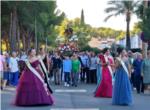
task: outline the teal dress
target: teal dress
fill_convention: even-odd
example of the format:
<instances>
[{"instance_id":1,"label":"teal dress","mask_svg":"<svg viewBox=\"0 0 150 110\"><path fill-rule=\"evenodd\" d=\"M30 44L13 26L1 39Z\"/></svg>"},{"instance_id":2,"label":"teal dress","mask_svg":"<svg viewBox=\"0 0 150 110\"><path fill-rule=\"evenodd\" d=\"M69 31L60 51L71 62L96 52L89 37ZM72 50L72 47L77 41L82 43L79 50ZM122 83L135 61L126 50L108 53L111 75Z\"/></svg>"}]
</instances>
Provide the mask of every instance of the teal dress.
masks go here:
<instances>
[{"instance_id":1,"label":"teal dress","mask_svg":"<svg viewBox=\"0 0 150 110\"><path fill-rule=\"evenodd\" d=\"M97 73L96 71L97 79L97 86L95 91L97 91L98 86L100 85L102 74L102 68L101 63L99 58L97 56Z\"/></svg>"},{"instance_id":2,"label":"teal dress","mask_svg":"<svg viewBox=\"0 0 150 110\"><path fill-rule=\"evenodd\" d=\"M150 84L150 58L146 58L146 60L145 58L142 64L142 68L143 78L143 83L146 84Z\"/></svg>"},{"instance_id":3,"label":"teal dress","mask_svg":"<svg viewBox=\"0 0 150 110\"><path fill-rule=\"evenodd\" d=\"M101 79L101 64L97 64L97 83L99 86Z\"/></svg>"}]
</instances>

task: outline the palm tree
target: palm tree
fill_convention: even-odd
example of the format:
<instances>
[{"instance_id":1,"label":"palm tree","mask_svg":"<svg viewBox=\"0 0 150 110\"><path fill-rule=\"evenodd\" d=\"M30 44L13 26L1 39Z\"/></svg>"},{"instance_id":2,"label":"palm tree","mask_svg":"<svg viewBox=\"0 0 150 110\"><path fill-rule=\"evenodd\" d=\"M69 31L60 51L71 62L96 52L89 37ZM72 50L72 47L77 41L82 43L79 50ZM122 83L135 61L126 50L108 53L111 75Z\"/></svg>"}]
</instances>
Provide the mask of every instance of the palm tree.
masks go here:
<instances>
[{"instance_id":1,"label":"palm tree","mask_svg":"<svg viewBox=\"0 0 150 110\"><path fill-rule=\"evenodd\" d=\"M110 1L109 0L108 5L112 5L104 10L106 11L104 12L109 13L111 14L105 18L105 21L107 21L110 17L115 16L121 15L125 15L126 19L127 26L126 29L126 48L129 50L131 48L130 39L130 27L131 15L135 13L138 5L139 3L139 1L120 1L116 0L114 1Z\"/></svg>"}]
</instances>

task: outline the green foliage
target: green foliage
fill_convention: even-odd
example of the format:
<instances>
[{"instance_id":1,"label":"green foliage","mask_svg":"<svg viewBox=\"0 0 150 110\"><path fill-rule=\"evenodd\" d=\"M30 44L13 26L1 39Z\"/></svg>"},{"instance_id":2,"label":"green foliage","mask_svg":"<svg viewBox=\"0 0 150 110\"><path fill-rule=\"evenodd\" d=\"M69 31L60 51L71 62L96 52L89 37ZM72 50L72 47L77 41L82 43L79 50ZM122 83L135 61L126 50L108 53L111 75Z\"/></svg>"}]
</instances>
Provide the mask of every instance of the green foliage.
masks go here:
<instances>
[{"instance_id":1,"label":"green foliage","mask_svg":"<svg viewBox=\"0 0 150 110\"><path fill-rule=\"evenodd\" d=\"M113 16L124 15L125 15L126 19L127 26L126 31L126 45L127 49L130 49L131 48L130 39L130 24L129 26L131 19L132 16L131 15L135 13L137 9L137 6L140 5L138 4L142 2L138 1L132 1L126 0L122 1L112 0L114 1L109 1L108 3L109 7L105 9L105 12L109 14L105 19L105 21L106 21Z\"/></svg>"},{"instance_id":2,"label":"green foliage","mask_svg":"<svg viewBox=\"0 0 150 110\"><path fill-rule=\"evenodd\" d=\"M80 49L85 48L87 45L88 47L88 42L90 41L92 37L99 38L116 38L117 40L121 39L125 36L125 32L120 30L116 30L109 28L102 27L98 28L95 28L87 24L84 24L84 26L81 26L80 23L81 22L80 18L76 18L72 20L64 19L61 24L55 27L56 31L59 34L57 35L63 38L66 38L64 32L64 31L67 27L68 23L70 25L74 32L74 34L76 34L77 35L79 40L78 41L78 45ZM65 42L61 40L60 42Z\"/></svg>"},{"instance_id":3,"label":"green foliage","mask_svg":"<svg viewBox=\"0 0 150 110\"><path fill-rule=\"evenodd\" d=\"M142 23L141 25L141 22L137 22L136 24L135 22L132 32L131 30L131 34L132 36L138 34L142 32L141 27Z\"/></svg>"},{"instance_id":4,"label":"green foliage","mask_svg":"<svg viewBox=\"0 0 150 110\"><path fill-rule=\"evenodd\" d=\"M150 40L150 6L148 7L144 5L146 5L145 2L150 2L148 1L143 1L142 4L141 4L138 6L138 10L136 12L137 16L142 20L139 24L139 28L140 28L143 33L144 31L144 35L147 40Z\"/></svg>"},{"instance_id":5,"label":"green foliage","mask_svg":"<svg viewBox=\"0 0 150 110\"><path fill-rule=\"evenodd\" d=\"M97 48L93 48L88 45L86 46L80 50L83 51L91 51L95 53L96 54L100 53L100 50Z\"/></svg>"},{"instance_id":6,"label":"green foliage","mask_svg":"<svg viewBox=\"0 0 150 110\"><path fill-rule=\"evenodd\" d=\"M146 39L150 41L150 7L146 9L145 12L145 17L142 18L143 22L142 20L142 25L141 26L142 30L144 33Z\"/></svg>"},{"instance_id":7,"label":"green foliage","mask_svg":"<svg viewBox=\"0 0 150 110\"><path fill-rule=\"evenodd\" d=\"M21 35L23 34L26 36L28 36L30 32L31 33L32 41L34 44L35 35L37 35L39 43L45 43L46 36L48 39L48 44L52 45L52 44L55 39L57 34L56 34L54 26L60 24L63 19L64 19L65 15L64 13L59 10L56 10L56 1L3 1L1 2L2 6L2 26L2 30L3 30L8 33L9 33L10 23L10 15L12 12L13 8L16 8L17 12L17 17L19 26L21 30ZM35 27L36 29L36 34L35 31ZM25 38L28 39L30 38Z\"/></svg>"},{"instance_id":8,"label":"green foliage","mask_svg":"<svg viewBox=\"0 0 150 110\"><path fill-rule=\"evenodd\" d=\"M81 15L81 26L84 26L85 22L84 21L84 10L82 8Z\"/></svg>"}]
</instances>

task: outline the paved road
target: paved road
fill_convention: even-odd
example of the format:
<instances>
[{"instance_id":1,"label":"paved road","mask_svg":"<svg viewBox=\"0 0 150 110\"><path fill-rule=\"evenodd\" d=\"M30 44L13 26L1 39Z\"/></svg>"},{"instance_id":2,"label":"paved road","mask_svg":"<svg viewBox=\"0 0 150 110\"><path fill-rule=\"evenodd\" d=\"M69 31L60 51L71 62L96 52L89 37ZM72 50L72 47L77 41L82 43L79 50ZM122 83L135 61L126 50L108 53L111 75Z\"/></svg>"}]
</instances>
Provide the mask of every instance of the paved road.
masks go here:
<instances>
[{"instance_id":1,"label":"paved road","mask_svg":"<svg viewBox=\"0 0 150 110\"><path fill-rule=\"evenodd\" d=\"M73 87L65 88L67 87L59 86L52 86L53 90L55 91L53 95L55 102L56 103L52 106L45 106L27 107L18 107L13 105L13 101L15 96L15 88L10 88L10 87L5 90L1 92L1 110L41 110L81 110L81 109L86 110L149 110L150 108L150 95L139 94L133 93L134 98L133 96L134 101L133 105L129 106L115 106L111 104L111 98L95 98L93 97L93 93L95 89L96 85L90 85L82 84L77 87L78 88Z\"/></svg>"}]
</instances>

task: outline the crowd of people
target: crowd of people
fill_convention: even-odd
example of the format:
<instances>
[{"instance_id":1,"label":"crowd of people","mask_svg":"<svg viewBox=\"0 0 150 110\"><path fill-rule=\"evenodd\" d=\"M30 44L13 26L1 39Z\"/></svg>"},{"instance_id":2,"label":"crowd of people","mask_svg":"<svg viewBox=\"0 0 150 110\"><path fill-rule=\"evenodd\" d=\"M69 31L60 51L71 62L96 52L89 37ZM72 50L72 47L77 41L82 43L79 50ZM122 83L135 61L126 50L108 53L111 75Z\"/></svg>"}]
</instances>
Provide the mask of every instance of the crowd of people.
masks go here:
<instances>
[{"instance_id":1,"label":"crowd of people","mask_svg":"<svg viewBox=\"0 0 150 110\"><path fill-rule=\"evenodd\" d=\"M138 52L134 53L130 51L127 52L125 49L120 47L117 51L116 55L111 56L111 49L106 48L98 54L96 54L93 52L84 51L80 52L74 52L71 54L67 54L58 52L54 52L46 53L44 48L40 48L38 55L35 49L31 49L27 52L29 53L21 52L20 56L17 52L12 52L12 54L8 54L7 51L0 55L0 62L1 86L1 90L5 89L6 85L17 87L17 93L16 95L15 104L20 106L25 105L34 105L45 104L52 105L54 102L51 94L53 93L49 83L53 83L56 85L63 85L66 87L74 86L75 87L82 83L93 84L97 84L97 87L94 93L94 97L105 97L112 98L112 103L118 105L128 105L132 104L132 92L135 88L138 93L144 93L150 84L150 51L148 49L147 58L143 58L142 54Z\"/></svg>"}]
</instances>

